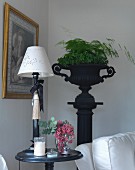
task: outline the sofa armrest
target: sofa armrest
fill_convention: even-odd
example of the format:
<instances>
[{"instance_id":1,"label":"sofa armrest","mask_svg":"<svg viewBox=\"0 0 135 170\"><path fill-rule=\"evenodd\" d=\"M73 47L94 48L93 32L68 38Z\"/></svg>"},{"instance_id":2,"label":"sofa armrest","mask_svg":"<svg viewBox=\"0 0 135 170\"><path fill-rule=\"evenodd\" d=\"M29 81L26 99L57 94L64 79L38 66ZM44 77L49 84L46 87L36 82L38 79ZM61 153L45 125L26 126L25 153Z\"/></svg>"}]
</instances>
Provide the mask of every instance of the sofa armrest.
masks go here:
<instances>
[{"instance_id":1,"label":"sofa armrest","mask_svg":"<svg viewBox=\"0 0 135 170\"><path fill-rule=\"evenodd\" d=\"M6 163L3 157L2 156L1 154L0 157L0 170L8 170Z\"/></svg>"},{"instance_id":2,"label":"sofa armrest","mask_svg":"<svg viewBox=\"0 0 135 170\"><path fill-rule=\"evenodd\" d=\"M76 150L80 151L83 155L83 157L81 159L75 160L75 162L79 170L94 170L93 160L92 155L92 144L90 143L85 143L87 144L82 144L76 147L75 150Z\"/></svg>"}]
</instances>

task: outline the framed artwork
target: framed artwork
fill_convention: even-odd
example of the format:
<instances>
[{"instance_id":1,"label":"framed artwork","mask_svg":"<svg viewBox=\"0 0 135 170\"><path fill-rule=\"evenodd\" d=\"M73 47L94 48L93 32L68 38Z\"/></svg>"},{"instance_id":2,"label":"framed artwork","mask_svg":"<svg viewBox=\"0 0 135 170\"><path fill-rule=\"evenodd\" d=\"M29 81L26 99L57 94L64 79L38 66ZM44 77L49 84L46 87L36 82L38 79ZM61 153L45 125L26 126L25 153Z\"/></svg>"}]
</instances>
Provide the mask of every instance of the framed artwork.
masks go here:
<instances>
[{"instance_id":1,"label":"framed artwork","mask_svg":"<svg viewBox=\"0 0 135 170\"><path fill-rule=\"evenodd\" d=\"M17 75L27 47L31 46L38 45L38 43L39 25L31 19L7 3L5 3L4 10L4 39L3 60L2 91L2 98L9 98L13 99L17 98L24 99L31 98L30 90L32 86L32 79L28 78L22 78Z\"/></svg>"}]
</instances>

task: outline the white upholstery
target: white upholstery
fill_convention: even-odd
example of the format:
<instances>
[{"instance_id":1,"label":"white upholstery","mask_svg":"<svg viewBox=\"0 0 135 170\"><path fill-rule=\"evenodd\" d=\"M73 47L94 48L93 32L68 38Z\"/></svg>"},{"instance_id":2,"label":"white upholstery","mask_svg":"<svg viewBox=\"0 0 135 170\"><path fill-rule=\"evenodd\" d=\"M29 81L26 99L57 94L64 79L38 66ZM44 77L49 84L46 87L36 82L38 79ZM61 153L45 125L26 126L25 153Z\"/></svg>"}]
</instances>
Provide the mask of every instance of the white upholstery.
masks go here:
<instances>
[{"instance_id":1,"label":"white upholstery","mask_svg":"<svg viewBox=\"0 0 135 170\"><path fill-rule=\"evenodd\" d=\"M1 154L0 157L0 170L8 170L6 163L3 157L2 156Z\"/></svg>"},{"instance_id":2,"label":"white upholstery","mask_svg":"<svg viewBox=\"0 0 135 170\"><path fill-rule=\"evenodd\" d=\"M90 143L86 143L88 144L83 144L76 147L76 150L82 151L80 152L84 155L83 156L81 159L77 160L76 161L77 167L81 170L93 170L94 166L93 164L92 151L92 144Z\"/></svg>"},{"instance_id":3,"label":"white upholstery","mask_svg":"<svg viewBox=\"0 0 135 170\"><path fill-rule=\"evenodd\" d=\"M114 136L99 137L101 138L96 139L91 143L93 144L83 144L79 146L77 146L76 150L79 150L84 156L84 157L78 160L76 160L76 164L79 170L135 170L135 132L127 132L127 133L112 135ZM90 153L87 152L89 151Z\"/></svg>"}]
</instances>

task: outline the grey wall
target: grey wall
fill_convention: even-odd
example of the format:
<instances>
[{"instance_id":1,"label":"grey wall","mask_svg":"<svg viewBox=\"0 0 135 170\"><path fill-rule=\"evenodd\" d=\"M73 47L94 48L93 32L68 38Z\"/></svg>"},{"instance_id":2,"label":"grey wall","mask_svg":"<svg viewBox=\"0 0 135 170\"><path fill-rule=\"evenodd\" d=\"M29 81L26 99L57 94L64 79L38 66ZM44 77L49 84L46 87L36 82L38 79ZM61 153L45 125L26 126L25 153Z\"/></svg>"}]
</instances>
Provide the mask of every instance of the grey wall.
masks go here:
<instances>
[{"instance_id":1,"label":"grey wall","mask_svg":"<svg viewBox=\"0 0 135 170\"><path fill-rule=\"evenodd\" d=\"M27 148L31 145L30 141L32 138L32 121L31 117L32 111L31 100L29 99L23 100L25 99L18 99L20 100L12 99L0 99L0 154L2 154L6 160L9 170L18 170L18 161L15 160L15 157L16 153L22 150ZM23 13L28 16L39 24L39 32L40 30L39 39L39 45L44 46L47 50L48 37L47 32L48 34L48 1L46 0L29 0L25 1L21 0L7 0L8 3ZM3 42L3 10L5 1L1 0L0 3L0 69L0 94L2 94L2 64ZM30 164L26 163L22 163L21 166L21 170L25 170L27 169L31 170L42 169L43 165ZM45 95L43 95L47 97L47 87L46 85ZM45 105L45 110L47 110L46 107Z\"/></svg>"},{"instance_id":2,"label":"grey wall","mask_svg":"<svg viewBox=\"0 0 135 170\"><path fill-rule=\"evenodd\" d=\"M52 64L56 62L58 57L62 55L64 52L56 43L63 39L67 40L73 37L80 37L90 41L94 39L105 40L105 38L113 38L120 43L127 46L131 53L135 56L134 48L135 40L135 25L134 18L135 4L134 0L125 1L127 0L93 0L70 0L66 1L62 0L49 1L45 0L29 0L25 1L19 0L7 0L7 2L40 24L39 45L46 47L48 50L48 55ZM114 66L117 72L115 76L107 80L102 84L94 86L91 92L95 97L96 101L104 101L104 106L99 106L94 110L93 123L93 134L94 138L105 135L108 135L120 132L131 131L135 129L134 121L135 117L134 111L135 95L134 86L135 88L135 66L128 62L121 51L120 54L120 59L110 60L110 65ZM0 137L1 135L0 144L0 152L5 158L8 164L9 170L18 170L18 163L14 158L15 154L19 151L27 148L30 144L29 140L32 138L32 126L31 115L32 109L31 104L31 100L0 99ZM48 90L46 84L45 94L46 98L45 103L48 104L48 117L55 116L56 119L69 120L75 127L76 132L76 110L67 104L68 101L74 101L75 96L79 93L78 87L65 82L62 78L56 76L50 79L49 77ZM0 50L1 54L0 61L1 66L0 75L0 82L2 81L2 62L3 40L3 7L5 0L0 0ZM74 162L67 162L63 163L55 163L55 169L64 170L75 169L75 165ZM28 170L40 169L40 166L35 164L33 165L22 163L22 170L30 169ZM48 140L48 146L54 146L54 137L50 136ZM72 145L73 149L76 145L76 140ZM2 88L0 83L0 93L2 94ZM48 102L47 99L47 90L48 92Z\"/></svg>"},{"instance_id":3,"label":"grey wall","mask_svg":"<svg viewBox=\"0 0 135 170\"><path fill-rule=\"evenodd\" d=\"M72 38L70 37L80 37L89 41L94 39L103 40L103 41L107 38L113 38L119 43L126 46L130 50L131 54L135 56L135 24L134 20L135 10L135 1L133 0L126 1L126 0L67 0L69 1L63 0L49 0L49 29L48 50L50 58L52 64L56 62L58 57L62 55L65 52L58 46L56 46L56 43L62 40L67 40ZM93 123L93 136L94 138L105 135L110 135L115 133L135 130L135 89L134 91L135 83L135 66L129 62L122 52L120 50L120 58L114 60L110 59L110 65L114 66L116 73L114 77L107 79L104 83L94 86L91 92L93 96L95 96L96 101L104 102L104 106L99 106L94 110ZM56 76L49 80L48 89L48 115L50 118L53 114L57 119L68 120L76 127L76 110L72 108L72 106L67 105L67 101L74 101L75 96L80 93L77 87L66 82L60 77ZM71 163L62 163L56 164L56 169L62 170L63 169L67 170L76 168L73 162ZM72 147L76 147L76 141L72 146ZM48 142L52 144L52 138Z\"/></svg>"}]
</instances>

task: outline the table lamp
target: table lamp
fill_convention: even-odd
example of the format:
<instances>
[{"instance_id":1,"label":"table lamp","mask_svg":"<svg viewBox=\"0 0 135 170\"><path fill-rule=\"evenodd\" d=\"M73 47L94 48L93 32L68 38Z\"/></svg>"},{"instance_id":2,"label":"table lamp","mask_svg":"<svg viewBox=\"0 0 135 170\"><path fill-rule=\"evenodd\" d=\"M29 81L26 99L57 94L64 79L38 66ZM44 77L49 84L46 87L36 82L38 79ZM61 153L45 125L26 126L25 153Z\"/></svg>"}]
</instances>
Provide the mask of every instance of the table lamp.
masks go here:
<instances>
[{"instance_id":1,"label":"table lamp","mask_svg":"<svg viewBox=\"0 0 135 170\"><path fill-rule=\"evenodd\" d=\"M28 47L25 54L21 65L18 74L18 76L30 78L33 78L33 85L30 91L32 94L33 116L32 114L33 124L33 140L34 138L35 137L39 137L39 127L38 122L40 118L40 111L43 110L43 87L42 85L44 81L43 78L53 76L53 74L52 69L50 64L45 50L43 47L35 46L30 46L32 47Z\"/></svg>"}]
</instances>

